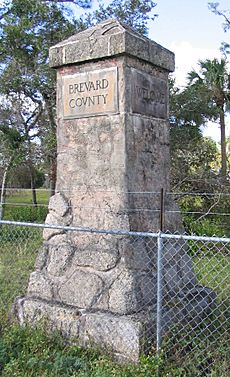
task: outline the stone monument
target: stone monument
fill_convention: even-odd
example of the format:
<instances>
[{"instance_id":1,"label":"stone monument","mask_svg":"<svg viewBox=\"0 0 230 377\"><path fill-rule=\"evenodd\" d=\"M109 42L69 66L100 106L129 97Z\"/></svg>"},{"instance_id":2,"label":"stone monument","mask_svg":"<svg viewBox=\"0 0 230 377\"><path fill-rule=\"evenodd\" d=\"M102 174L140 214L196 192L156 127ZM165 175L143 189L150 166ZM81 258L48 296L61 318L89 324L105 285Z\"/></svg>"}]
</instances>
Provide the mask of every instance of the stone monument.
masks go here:
<instances>
[{"instance_id":1,"label":"stone monument","mask_svg":"<svg viewBox=\"0 0 230 377\"><path fill-rule=\"evenodd\" d=\"M169 134L167 121L168 113L168 73L174 70L174 54L152 41L142 36L115 20L107 20L60 43L50 49L50 66L57 69L57 144L58 152L56 193L50 200L46 224L140 231L159 231L159 193L162 188L169 191ZM156 244L150 239L90 233L74 232L57 229L44 229L44 242L37 259L35 271L30 276L27 296L17 300L16 309L20 321L34 323L45 317L52 328L59 328L67 337L77 337L82 346L95 344L110 350L120 359L137 361L141 352L146 349L146 341L155 337L156 296ZM171 261L166 268L168 272L170 292L178 291L182 287L196 287L196 281L189 258L179 242L175 243L170 254ZM173 201L167 200L166 204L167 214L164 228L172 232L181 229L180 216L174 211L177 207Z\"/></svg>"}]
</instances>

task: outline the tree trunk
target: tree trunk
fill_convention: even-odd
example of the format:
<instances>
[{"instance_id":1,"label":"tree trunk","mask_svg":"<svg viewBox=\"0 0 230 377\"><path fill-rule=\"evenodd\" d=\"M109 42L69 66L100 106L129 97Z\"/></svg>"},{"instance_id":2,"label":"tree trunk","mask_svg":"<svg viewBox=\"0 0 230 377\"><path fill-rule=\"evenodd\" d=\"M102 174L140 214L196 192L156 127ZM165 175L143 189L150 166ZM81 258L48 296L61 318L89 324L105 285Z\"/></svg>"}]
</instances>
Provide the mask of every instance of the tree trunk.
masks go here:
<instances>
[{"instance_id":1,"label":"tree trunk","mask_svg":"<svg viewBox=\"0 0 230 377\"><path fill-rule=\"evenodd\" d=\"M57 164L56 157L50 159L50 196L53 196L55 194L56 178L56 172Z\"/></svg>"},{"instance_id":2,"label":"tree trunk","mask_svg":"<svg viewBox=\"0 0 230 377\"><path fill-rule=\"evenodd\" d=\"M220 114L220 120L221 138L221 175L224 177L226 177L227 173L227 161L226 144L225 125L224 109L222 108L221 107Z\"/></svg>"},{"instance_id":3,"label":"tree trunk","mask_svg":"<svg viewBox=\"0 0 230 377\"><path fill-rule=\"evenodd\" d=\"M54 145L50 151L51 152L49 156L50 169L49 173L50 187L50 196L53 196L55 193L56 179L57 159L57 151L56 142L55 144L55 148ZM44 94L45 101L46 103L46 107L48 115L50 128L51 129L55 139L56 139L56 123L54 113L54 109L55 107L53 101L53 97L50 97Z\"/></svg>"},{"instance_id":4,"label":"tree trunk","mask_svg":"<svg viewBox=\"0 0 230 377\"><path fill-rule=\"evenodd\" d=\"M32 164L30 160L29 162L29 166L30 176L31 184L32 198L32 202L34 207L37 207L37 200L35 184L34 169Z\"/></svg>"},{"instance_id":5,"label":"tree trunk","mask_svg":"<svg viewBox=\"0 0 230 377\"><path fill-rule=\"evenodd\" d=\"M31 185L32 197L32 202L34 207L37 207L37 199L36 194L35 181L34 168L32 160L32 156L31 145L29 137L27 137L28 143L28 165L30 176Z\"/></svg>"},{"instance_id":6,"label":"tree trunk","mask_svg":"<svg viewBox=\"0 0 230 377\"><path fill-rule=\"evenodd\" d=\"M6 191L8 176L9 171L10 167L10 162L7 167L5 169L3 176L1 188L0 203L0 220L3 220L4 214L4 212L5 208L4 208L6 196Z\"/></svg>"}]
</instances>

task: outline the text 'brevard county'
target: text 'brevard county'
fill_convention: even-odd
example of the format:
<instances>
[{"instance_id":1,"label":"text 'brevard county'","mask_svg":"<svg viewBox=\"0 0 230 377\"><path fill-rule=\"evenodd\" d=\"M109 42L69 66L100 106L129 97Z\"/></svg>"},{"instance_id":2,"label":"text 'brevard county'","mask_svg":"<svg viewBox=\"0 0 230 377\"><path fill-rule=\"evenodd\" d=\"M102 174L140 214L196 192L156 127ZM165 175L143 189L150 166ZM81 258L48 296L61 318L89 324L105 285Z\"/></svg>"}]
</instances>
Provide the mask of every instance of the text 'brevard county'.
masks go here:
<instances>
[{"instance_id":1,"label":"text 'brevard county'","mask_svg":"<svg viewBox=\"0 0 230 377\"><path fill-rule=\"evenodd\" d=\"M63 78L64 114L64 118L86 117L94 115L102 115L108 113L117 112L118 107L117 98L117 69L113 68L109 68L103 70L86 72L64 77Z\"/></svg>"}]
</instances>

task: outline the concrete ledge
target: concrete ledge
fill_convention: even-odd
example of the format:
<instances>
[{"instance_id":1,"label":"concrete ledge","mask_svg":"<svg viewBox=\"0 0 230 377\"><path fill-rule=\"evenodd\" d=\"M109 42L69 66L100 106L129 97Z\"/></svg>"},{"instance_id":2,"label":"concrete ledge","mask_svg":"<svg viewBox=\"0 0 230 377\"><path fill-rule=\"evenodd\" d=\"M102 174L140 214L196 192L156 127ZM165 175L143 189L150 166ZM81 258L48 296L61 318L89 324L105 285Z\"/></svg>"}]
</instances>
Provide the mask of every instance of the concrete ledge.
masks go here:
<instances>
[{"instance_id":1,"label":"concrete ledge","mask_svg":"<svg viewBox=\"0 0 230 377\"><path fill-rule=\"evenodd\" d=\"M50 67L55 67L55 68L66 65L73 64L110 57L122 54L126 54L141 59L168 71L173 72L175 67L174 56L172 52L164 48L155 42L137 33L127 26L114 19L109 19L93 27L78 33L50 48Z\"/></svg>"},{"instance_id":2,"label":"concrete ledge","mask_svg":"<svg viewBox=\"0 0 230 377\"><path fill-rule=\"evenodd\" d=\"M79 345L85 348L93 346L112 354L118 360L124 362L132 362L137 363L141 353L145 351L146 347L146 341L150 342L150 334L155 333L155 318L145 313L141 313L134 315L119 316L104 312L89 312L72 307L65 306L34 298L20 298L15 302L14 311L21 325L29 324L35 325L43 321L47 324L48 328L52 331L56 329L60 331L65 336L79 341Z\"/></svg>"}]
</instances>

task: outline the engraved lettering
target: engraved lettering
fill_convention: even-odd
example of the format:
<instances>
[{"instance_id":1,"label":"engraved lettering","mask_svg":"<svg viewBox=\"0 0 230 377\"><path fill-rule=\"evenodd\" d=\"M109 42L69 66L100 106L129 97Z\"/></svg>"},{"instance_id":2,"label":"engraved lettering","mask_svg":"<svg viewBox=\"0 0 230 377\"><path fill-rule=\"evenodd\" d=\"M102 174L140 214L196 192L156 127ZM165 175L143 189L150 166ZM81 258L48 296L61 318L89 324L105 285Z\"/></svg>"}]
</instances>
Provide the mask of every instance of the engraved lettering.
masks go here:
<instances>
[{"instance_id":1,"label":"engraved lettering","mask_svg":"<svg viewBox=\"0 0 230 377\"><path fill-rule=\"evenodd\" d=\"M91 97L87 97L88 99L88 103L89 101L88 105L89 107L92 102L93 106L95 104L94 99L95 96Z\"/></svg>"},{"instance_id":2,"label":"engraved lettering","mask_svg":"<svg viewBox=\"0 0 230 377\"><path fill-rule=\"evenodd\" d=\"M107 94L105 95L100 95L102 96L104 100L104 104L106 104L106 97L109 95Z\"/></svg>"},{"instance_id":3,"label":"engraved lettering","mask_svg":"<svg viewBox=\"0 0 230 377\"><path fill-rule=\"evenodd\" d=\"M76 101L76 105L77 107L81 107L82 105L82 99L81 98L77 98Z\"/></svg>"},{"instance_id":4,"label":"engraved lettering","mask_svg":"<svg viewBox=\"0 0 230 377\"><path fill-rule=\"evenodd\" d=\"M75 100L72 98L69 102L69 104L70 108L74 108L75 106Z\"/></svg>"},{"instance_id":5,"label":"engraved lettering","mask_svg":"<svg viewBox=\"0 0 230 377\"><path fill-rule=\"evenodd\" d=\"M133 93L131 103L132 112L142 114L149 116L166 119L167 115L167 98L168 94L167 83L165 80L160 77L155 77L146 73L144 73L133 68L131 69L132 75L132 91Z\"/></svg>"},{"instance_id":6,"label":"engraved lettering","mask_svg":"<svg viewBox=\"0 0 230 377\"><path fill-rule=\"evenodd\" d=\"M117 68L114 67L101 70L80 73L63 77L63 115L65 119L94 115L106 113L117 112L118 108L117 85Z\"/></svg>"},{"instance_id":7,"label":"engraved lettering","mask_svg":"<svg viewBox=\"0 0 230 377\"><path fill-rule=\"evenodd\" d=\"M100 89L104 89L108 88L109 84L108 80L107 79L103 79L102 82L102 88Z\"/></svg>"},{"instance_id":8,"label":"engraved lettering","mask_svg":"<svg viewBox=\"0 0 230 377\"><path fill-rule=\"evenodd\" d=\"M147 88L136 86L136 89L138 97L148 102L154 102L162 104L166 103L165 102L165 98L164 94L156 91L147 89Z\"/></svg>"}]
</instances>

